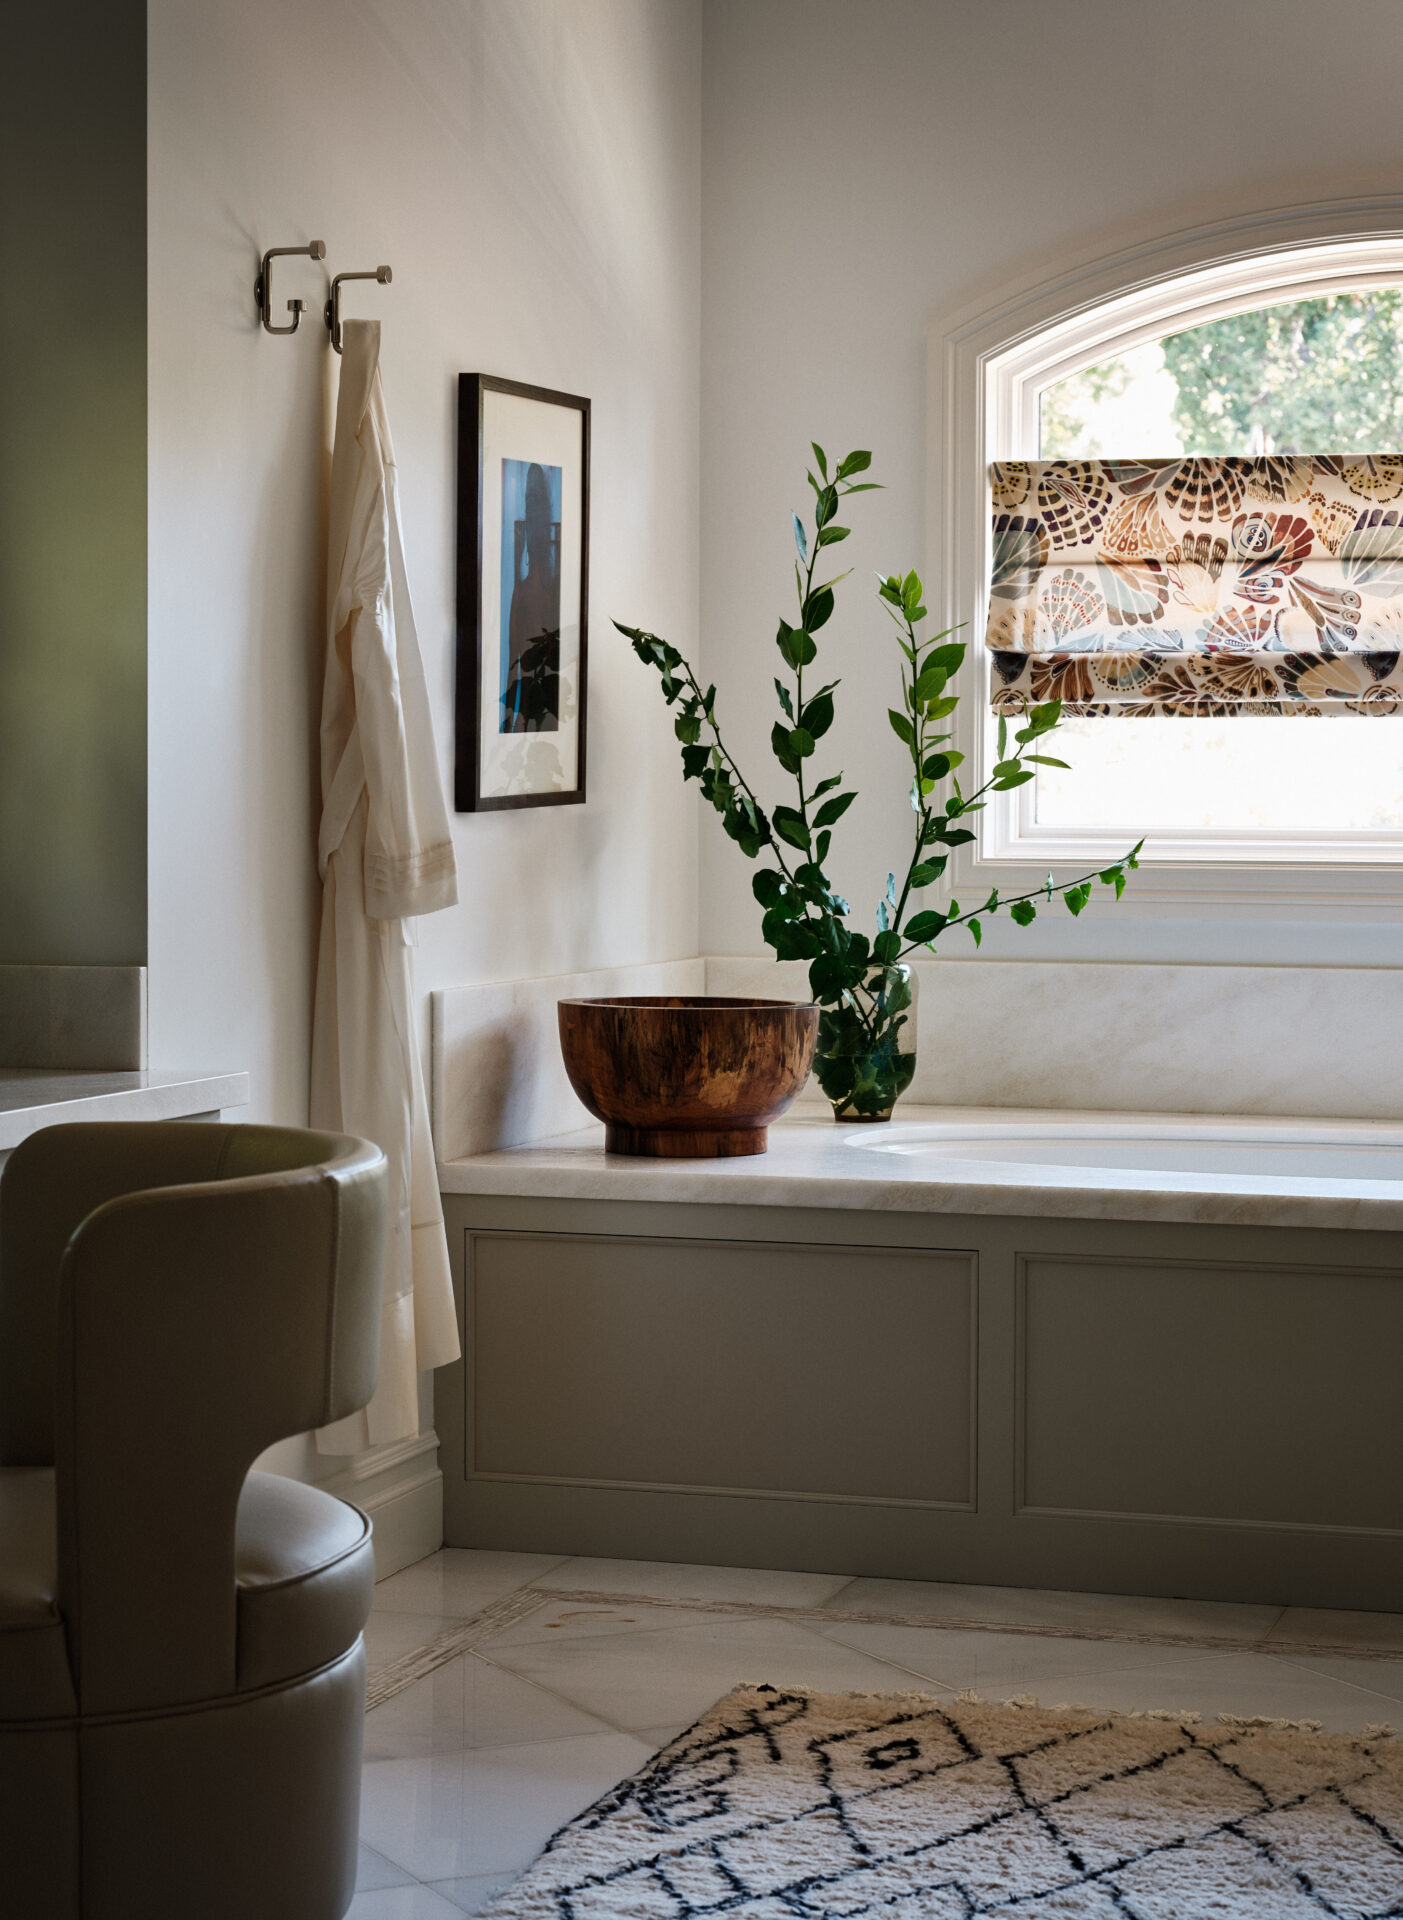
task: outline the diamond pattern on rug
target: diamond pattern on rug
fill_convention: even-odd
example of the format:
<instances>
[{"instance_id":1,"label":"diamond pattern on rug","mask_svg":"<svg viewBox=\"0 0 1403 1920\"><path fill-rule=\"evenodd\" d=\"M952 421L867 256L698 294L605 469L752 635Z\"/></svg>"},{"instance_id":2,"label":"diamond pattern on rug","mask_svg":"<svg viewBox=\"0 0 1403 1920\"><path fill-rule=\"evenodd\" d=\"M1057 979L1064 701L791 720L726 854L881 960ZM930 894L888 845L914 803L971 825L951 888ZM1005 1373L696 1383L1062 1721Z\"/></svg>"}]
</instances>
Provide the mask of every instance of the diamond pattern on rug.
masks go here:
<instances>
[{"instance_id":1,"label":"diamond pattern on rug","mask_svg":"<svg viewBox=\"0 0 1403 1920\"><path fill-rule=\"evenodd\" d=\"M962 1920L1002 1912L1023 1920L1376 1920L1403 1915L1403 1741L1323 1734L1276 1726L1241 1726L910 1695L828 1695L759 1686L735 1689L648 1765L559 1832L532 1868L488 1910L493 1920L879 1920Z\"/></svg>"}]
</instances>

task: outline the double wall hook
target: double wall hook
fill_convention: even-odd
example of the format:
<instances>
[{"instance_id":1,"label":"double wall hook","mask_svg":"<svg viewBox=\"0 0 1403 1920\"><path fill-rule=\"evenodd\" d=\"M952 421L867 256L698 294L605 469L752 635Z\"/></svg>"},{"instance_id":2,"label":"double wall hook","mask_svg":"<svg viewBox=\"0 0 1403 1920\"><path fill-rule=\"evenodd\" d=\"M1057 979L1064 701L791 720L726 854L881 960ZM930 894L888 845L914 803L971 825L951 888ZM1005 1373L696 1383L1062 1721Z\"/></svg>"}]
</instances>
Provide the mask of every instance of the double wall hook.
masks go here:
<instances>
[{"instance_id":1,"label":"double wall hook","mask_svg":"<svg viewBox=\"0 0 1403 1920\"><path fill-rule=\"evenodd\" d=\"M393 279L390 265L380 265L375 270L343 273L334 277L331 284L331 292L324 315L334 350L339 354L343 351L340 308L340 290L343 282L351 280L373 280L382 285L389 285Z\"/></svg>"},{"instance_id":2,"label":"double wall hook","mask_svg":"<svg viewBox=\"0 0 1403 1920\"><path fill-rule=\"evenodd\" d=\"M303 246L274 248L264 253L254 290L260 319L263 326L270 334L286 335L296 333L302 313L306 310L306 302L300 299L288 300L287 307L292 316L291 324L279 326L272 325L271 277L270 266L271 258L283 256L302 256L321 261L325 256L325 243L320 240L315 240Z\"/></svg>"}]
</instances>

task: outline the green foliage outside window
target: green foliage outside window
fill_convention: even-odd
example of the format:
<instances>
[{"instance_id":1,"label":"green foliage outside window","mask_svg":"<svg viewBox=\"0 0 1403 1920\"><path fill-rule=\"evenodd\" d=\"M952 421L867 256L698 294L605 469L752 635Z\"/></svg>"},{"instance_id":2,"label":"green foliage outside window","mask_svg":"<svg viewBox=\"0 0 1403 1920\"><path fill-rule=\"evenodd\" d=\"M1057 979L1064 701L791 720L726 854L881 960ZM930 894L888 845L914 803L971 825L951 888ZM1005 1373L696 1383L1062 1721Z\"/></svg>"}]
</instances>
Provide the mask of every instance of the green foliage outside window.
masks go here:
<instances>
[{"instance_id":1,"label":"green foliage outside window","mask_svg":"<svg viewBox=\"0 0 1403 1920\"><path fill-rule=\"evenodd\" d=\"M1178 387L1171 414L1181 447L1137 448L1135 454L1177 451L1206 455L1396 451L1403 447L1403 290L1386 288L1359 294L1336 294L1260 308L1169 335L1160 342L1164 368ZM1134 376L1131 355L1086 370L1044 391L1042 398L1042 457L1112 456L1132 450L1091 444L1086 431L1099 406L1124 394Z\"/></svg>"}]
</instances>

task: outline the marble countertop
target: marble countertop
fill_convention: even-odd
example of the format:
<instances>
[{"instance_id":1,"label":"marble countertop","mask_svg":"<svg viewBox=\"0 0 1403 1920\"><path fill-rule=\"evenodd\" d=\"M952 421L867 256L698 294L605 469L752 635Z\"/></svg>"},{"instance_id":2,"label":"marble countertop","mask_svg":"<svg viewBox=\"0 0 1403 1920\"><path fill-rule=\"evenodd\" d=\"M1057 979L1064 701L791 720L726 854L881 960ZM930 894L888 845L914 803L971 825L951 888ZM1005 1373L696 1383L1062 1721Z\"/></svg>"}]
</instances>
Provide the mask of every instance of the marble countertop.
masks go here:
<instances>
[{"instance_id":1,"label":"marble countertop","mask_svg":"<svg viewBox=\"0 0 1403 1920\"><path fill-rule=\"evenodd\" d=\"M771 1129L768 1154L717 1160L654 1160L605 1154L602 1127L595 1125L535 1143L438 1163L444 1194L775 1206L915 1213L988 1214L1387 1231L1403 1231L1403 1137L1398 1123L1265 1117L906 1106L888 1127L835 1125L828 1107L802 1102ZM1313 1172L1284 1177L1246 1173L1169 1171L1018 1163L1014 1145L1007 1160L959 1163L933 1154L870 1150L877 1139L899 1146L901 1129L932 1124L1164 1129L1247 1128L1266 1142L1290 1143L1325 1135L1338 1147L1394 1148L1400 1176L1397 1180L1333 1178Z\"/></svg>"},{"instance_id":2,"label":"marble countertop","mask_svg":"<svg viewBox=\"0 0 1403 1920\"><path fill-rule=\"evenodd\" d=\"M244 1105L250 1100L248 1074L140 1071L56 1071L44 1069L0 1069L0 1153L7 1152L38 1129L61 1122L101 1120L159 1120L185 1117Z\"/></svg>"}]
</instances>

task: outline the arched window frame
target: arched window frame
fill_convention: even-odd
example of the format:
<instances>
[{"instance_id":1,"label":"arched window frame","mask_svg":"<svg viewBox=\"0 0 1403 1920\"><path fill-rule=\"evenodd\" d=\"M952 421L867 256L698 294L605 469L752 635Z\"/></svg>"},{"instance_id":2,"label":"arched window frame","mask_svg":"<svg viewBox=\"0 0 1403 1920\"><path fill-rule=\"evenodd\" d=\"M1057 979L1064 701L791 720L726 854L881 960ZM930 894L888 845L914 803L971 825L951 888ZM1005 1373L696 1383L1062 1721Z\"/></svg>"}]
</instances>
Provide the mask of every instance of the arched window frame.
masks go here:
<instances>
[{"instance_id":1,"label":"arched window frame","mask_svg":"<svg viewBox=\"0 0 1403 1920\"><path fill-rule=\"evenodd\" d=\"M928 602L947 626L963 620L970 650L956 744L965 755L973 786L989 764L988 661L983 645L990 568L987 466L993 459L1037 456L1041 390L1164 334L1274 303L1403 283L1403 199L1381 198L1274 210L1176 233L1065 270L934 322L929 335ZM1319 917L1403 917L1403 833L1387 831L1157 829L1135 891L1140 911L1172 913L1210 904L1237 917L1289 916L1308 906ZM951 866L951 892L1033 886L1047 869L1116 855L1133 829L1060 832L1036 825L1030 787L994 797L978 821L978 838ZM1333 719L1297 725L1403 726L1403 721Z\"/></svg>"}]
</instances>

